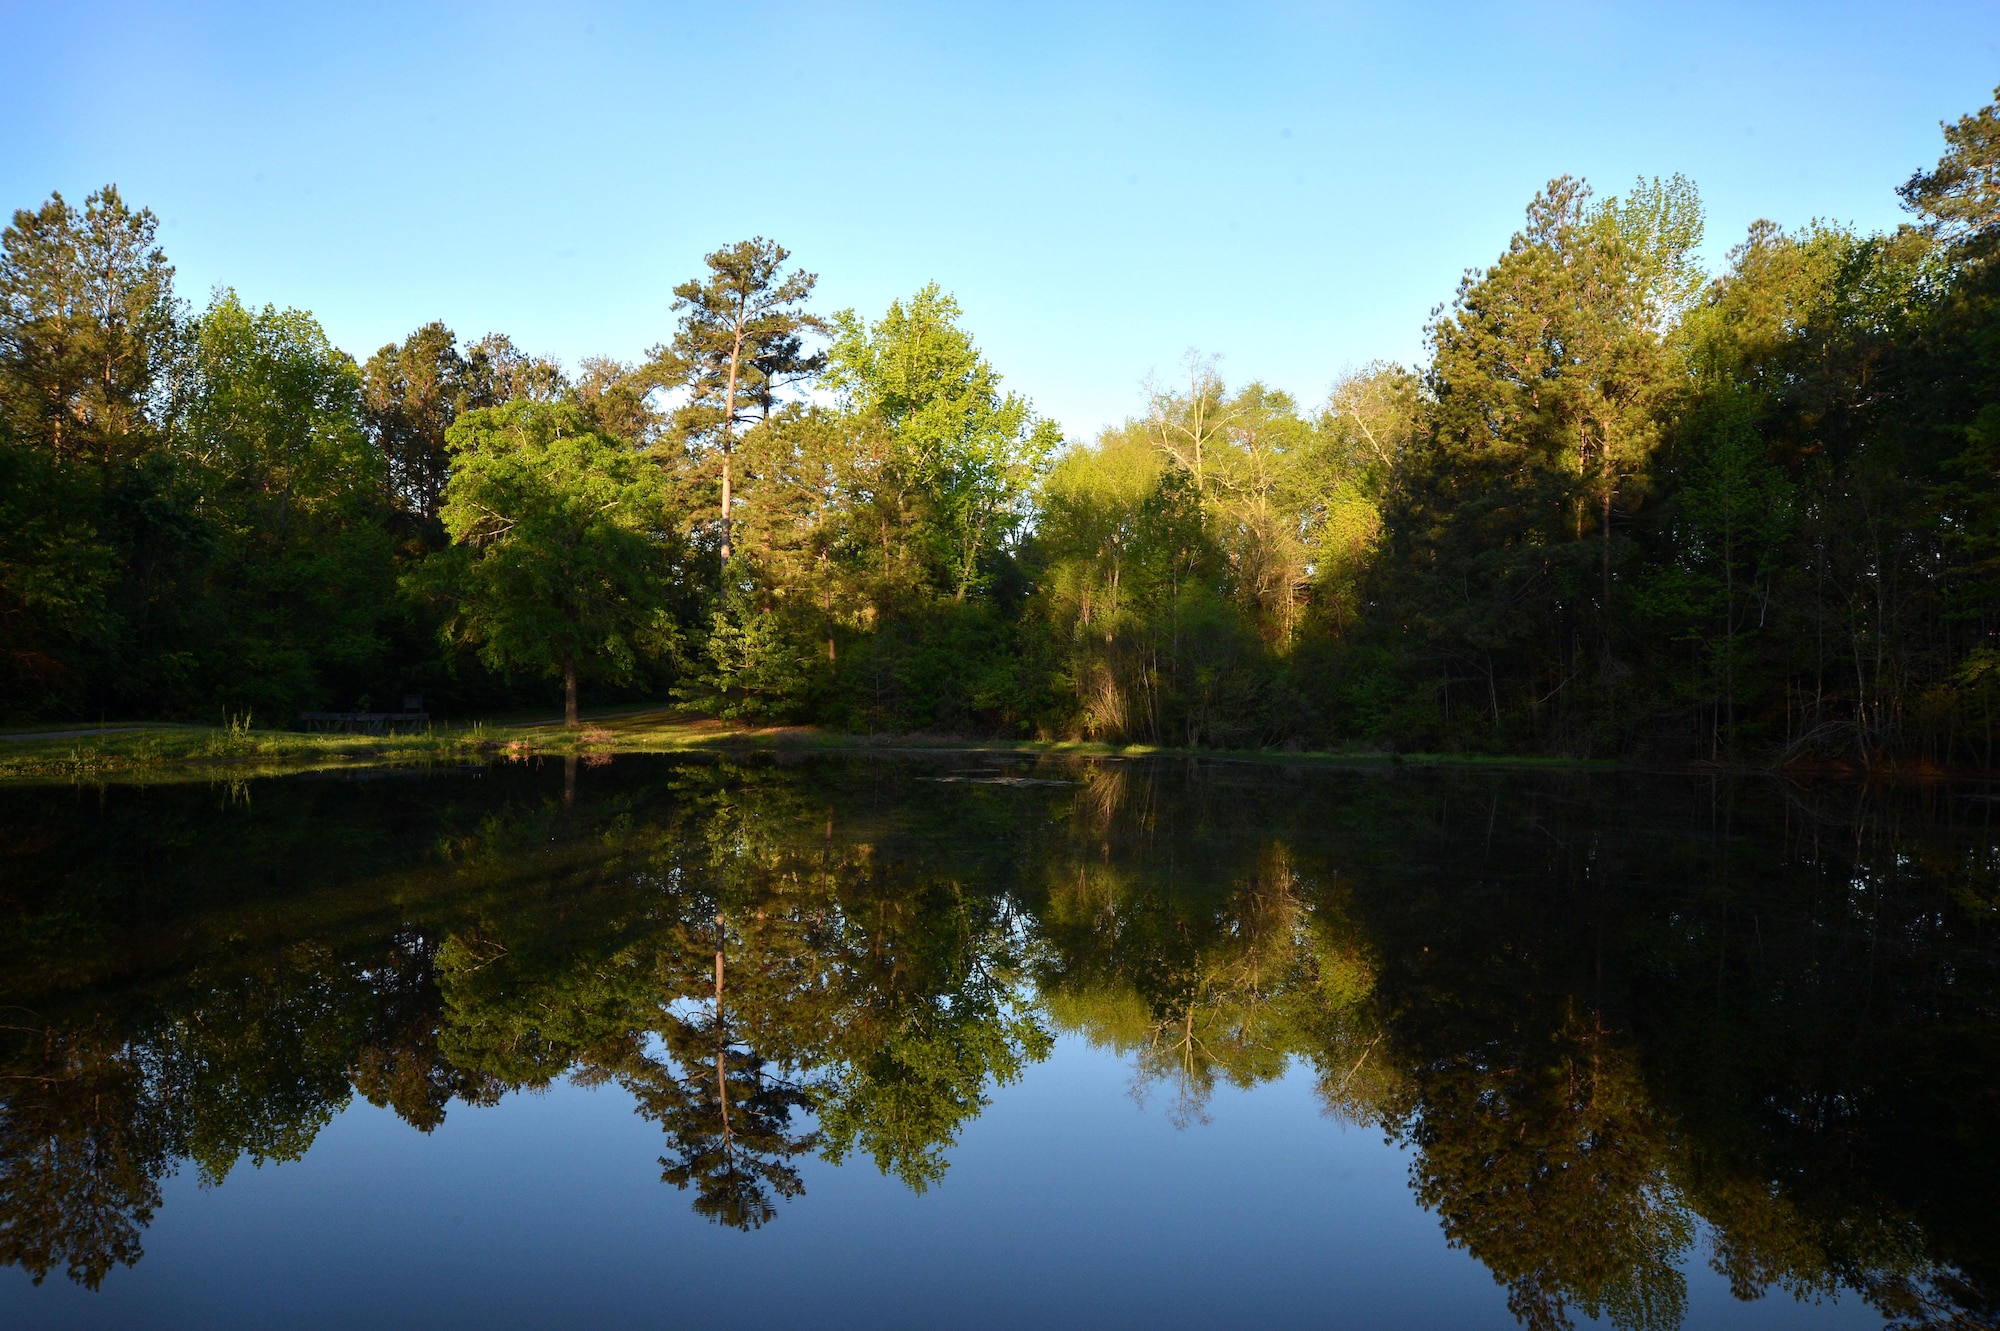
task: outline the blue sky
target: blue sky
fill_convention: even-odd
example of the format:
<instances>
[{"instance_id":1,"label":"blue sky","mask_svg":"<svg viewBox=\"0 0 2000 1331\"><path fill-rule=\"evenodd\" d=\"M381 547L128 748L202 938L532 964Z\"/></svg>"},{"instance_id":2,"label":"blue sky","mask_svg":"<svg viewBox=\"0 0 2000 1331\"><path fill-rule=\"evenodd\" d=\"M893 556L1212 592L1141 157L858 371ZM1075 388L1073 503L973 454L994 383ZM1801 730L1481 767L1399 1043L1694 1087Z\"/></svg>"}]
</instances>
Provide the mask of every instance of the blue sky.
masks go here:
<instances>
[{"instance_id":1,"label":"blue sky","mask_svg":"<svg viewBox=\"0 0 2000 1331\"><path fill-rule=\"evenodd\" d=\"M725 5L100 5L0 0L0 198L10 209L111 181L156 213L186 296L226 282L250 301L307 307L358 357L434 317L470 337L494 329L543 354L636 356L671 332L670 291L715 246L753 233L777 238L820 275L823 305L874 311L933 278L958 295L970 325L1007 380L1079 436L1136 409L1146 375L1172 376L1189 348L1217 354L1232 381L1258 377L1315 401L1341 371L1376 357L1416 360L1428 311L1451 296L1460 271L1497 255L1538 185L1566 170L1614 193L1640 174L1688 173L1703 191L1715 261L1756 217L1895 225L1894 184L1939 155L1937 123L1983 105L2000 79L2000 5L1985 3L1651 5Z\"/></svg>"}]
</instances>

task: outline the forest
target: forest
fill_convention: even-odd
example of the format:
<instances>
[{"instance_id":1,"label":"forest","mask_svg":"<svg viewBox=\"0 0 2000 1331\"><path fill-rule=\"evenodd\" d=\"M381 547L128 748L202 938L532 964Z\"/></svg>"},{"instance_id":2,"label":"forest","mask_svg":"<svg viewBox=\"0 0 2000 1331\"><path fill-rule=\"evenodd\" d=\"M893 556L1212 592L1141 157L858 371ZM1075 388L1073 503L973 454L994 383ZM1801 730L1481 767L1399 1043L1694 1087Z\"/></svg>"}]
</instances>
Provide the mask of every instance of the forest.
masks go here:
<instances>
[{"instance_id":1,"label":"forest","mask_svg":"<svg viewBox=\"0 0 2000 1331\"><path fill-rule=\"evenodd\" d=\"M1141 386L1131 417L1092 440L1068 439L990 364L944 286L926 284L878 314L814 307L815 276L769 239L724 245L682 285L644 357L557 364L496 333L472 340L435 321L359 361L300 309L254 308L223 287L200 309L179 295L151 213L109 187L15 212L0 253L0 715L16 721L179 717L285 727L305 708L367 708L416 693L442 718L644 700L707 716L813 723L841 730L1078 739L1184 747L1512 753L1691 761L1991 768L2000 640L2000 104L1945 125L1942 157L1895 187L1911 219L1890 233L1758 221L1711 273L1698 191L1682 176L1642 180L1616 196L1563 176L1530 200L1521 229L1431 317L1421 365L1368 364L1311 404L1192 353L1177 376Z\"/></svg>"}]
</instances>

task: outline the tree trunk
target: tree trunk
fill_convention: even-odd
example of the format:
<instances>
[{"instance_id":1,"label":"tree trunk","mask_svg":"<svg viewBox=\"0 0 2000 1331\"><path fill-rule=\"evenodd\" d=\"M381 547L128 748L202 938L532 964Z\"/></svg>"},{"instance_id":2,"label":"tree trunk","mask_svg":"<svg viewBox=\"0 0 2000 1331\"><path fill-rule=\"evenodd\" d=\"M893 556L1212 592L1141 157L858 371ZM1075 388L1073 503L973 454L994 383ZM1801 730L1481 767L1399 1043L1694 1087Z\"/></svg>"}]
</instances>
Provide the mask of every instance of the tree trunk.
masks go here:
<instances>
[{"instance_id":1,"label":"tree trunk","mask_svg":"<svg viewBox=\"0 0 2000 1331\"><path fill-rule=\"evenodd\" d=\"M721 494L720 506L722 535L720 556L722 564L726 566L732 558L731 529L732 486L730 445L727 434L725 434L722 457ZM732 375L732 397L734 379Z\"/></svg>"},{"instance_id":2,"label":"tree trunk","mask_svg":"<svg viewBox=\"0 0 2000 1331\"><path fill-rule=\"evenodd\" d=\"M716 1071L718 1102L722 1122L725 1152L729 1149L731 1134L727 1090L726 1063L727 1041L724 1015L725 937L725 918L719 912L715 918L716 928L715 979Z\"/></svg>"},{"instance_id":3,"label":"tree trunk","mask_svg":"<svg viewBox=\"0 0 2000 1331\"><path fill-rule=\"evenodd\" d=\"M574 753L564 756L564 776L563 801L560 824L562 836L566 839L574 835L574 811L578 763L578 758Z\"/></svg>"},{"instance_id":4,"label":"tree trunk","mask_svg":"<svg viewBox=\"0 0 2000 1331\"><path fill-rule=\"evenodd\" d=\"M1724 660L1724 700L1726 711L1723 729L1728 751L1733 758L1736 752L1734 673L1735 630L1733 580L1733 506L1734 496L1732 491L1729 508L1725 510L1724 535L1725 619L1723 640Z\"/></svg>"},{"instance_id":5,"label":"tree trunk","mask_svg":"<svg viewBox=\"0 0 2000 1331\"><path fill-rule=\"evenodd\" d=\"M1607 477L1606 485L1601 498L1601 550L1603 655L1606 661L1610 662L1612 651L1611 601L1612 597L1611 570L1611 540L1612 496Z\"/></svg>"},{"instance_id":6,"label":"tree trunk","mask_svg":"<svg viewBox=\"0 0 2000 1331\"><path fill-rule=\"evenodd\" d=\"M836 646L834 632L834 624L831 608L831 586L828 577L826 552L822 551L820 555L821 576L824 593L823 598L823 610L825 629L826 652L830 666L836 663Z\"/></svg>"},{"instance_id":7,"label":"tree trunk","mask_svg":"<svg viewBox=\"0 0 2000 1331\"><path fill-rule=\"evenodd\" d=\"M722 469L720 507L721 525L721 561L725 568L732 558L731 526L732 492L731 466L736 395L744 338L744 312L739 303L736 323L735 338L730 359L722 423Z\"/></svg>"},{"instance_id":8,"label":"tree trunk","mask_svg":"<svg viewBox=\"0 0 2000 1331\"><path fill-rule=\"evenodd\" d=\"M565 709L564 726L571 728L579 726L578 691L577 669L573 657L564 660Z\"/></svg>"}]
</instances>

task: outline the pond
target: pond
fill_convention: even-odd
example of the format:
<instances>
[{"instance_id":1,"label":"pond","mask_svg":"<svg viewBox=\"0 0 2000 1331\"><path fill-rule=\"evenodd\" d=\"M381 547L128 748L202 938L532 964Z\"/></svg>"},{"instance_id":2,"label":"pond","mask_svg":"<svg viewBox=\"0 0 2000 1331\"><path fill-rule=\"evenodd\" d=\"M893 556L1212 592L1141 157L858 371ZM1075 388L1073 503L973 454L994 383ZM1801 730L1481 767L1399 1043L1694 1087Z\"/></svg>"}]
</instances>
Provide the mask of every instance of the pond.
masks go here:
<instances>
[{"instance_id":1,"label":"pond","mask_svg":"<svg viewBox=\"0 0 2000 1331\"><path fill-rule=\"evenodd\" d=\"M1985 786L1784 783L1777 779L938 755L639 758L212 784L0 789L0 1323L10 1327L705 1325L742 1320L823 1327L1988 1326L2000 1302L2000 830Z\"/></svg>"}]
</instances>

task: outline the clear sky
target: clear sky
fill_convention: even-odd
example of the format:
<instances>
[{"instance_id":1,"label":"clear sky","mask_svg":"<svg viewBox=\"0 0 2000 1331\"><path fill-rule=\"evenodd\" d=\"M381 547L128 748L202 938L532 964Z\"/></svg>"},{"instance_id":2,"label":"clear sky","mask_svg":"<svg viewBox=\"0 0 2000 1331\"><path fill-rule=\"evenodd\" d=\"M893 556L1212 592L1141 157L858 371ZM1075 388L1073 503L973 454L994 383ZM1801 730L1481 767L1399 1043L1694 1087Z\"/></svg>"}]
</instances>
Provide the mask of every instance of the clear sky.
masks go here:
<instances>
[{"instance_id":1,"label":"clear sky","mask_svg":"<svg viewBox=\"0 0 2000 1331\"><path fill-rule=\"evenodd\" d=\"M2000 78L2000 2L1381 5L839 4L103 5L0 0L0 198L10 209L111 181L157 214L185 296L227 282L251 302L307 307L357 357L435 317L469 337L494 329L543 354L636 356L671 332L670 287L699 271L702 253L751 233L777 238L820 275L824 307L874 311L933 278L958 296L972 328L1004 376L1078 436L1135 410L1146 375L1172 376L1189 348L1219 354L1229 379L1259 378L1315 401L1342 370L1377 357L1415 361L1429 309L1450 298L1461 270L1497 256L1537 186L1566 171L1615 193L1639 174L1686 172L1704 193L1714 260L1760 215L1793 225L1819 216L1879 229L1900 220L1892 186L1939 156L1938 122L1984 105Z\"/></svg>"}]
</instances>

